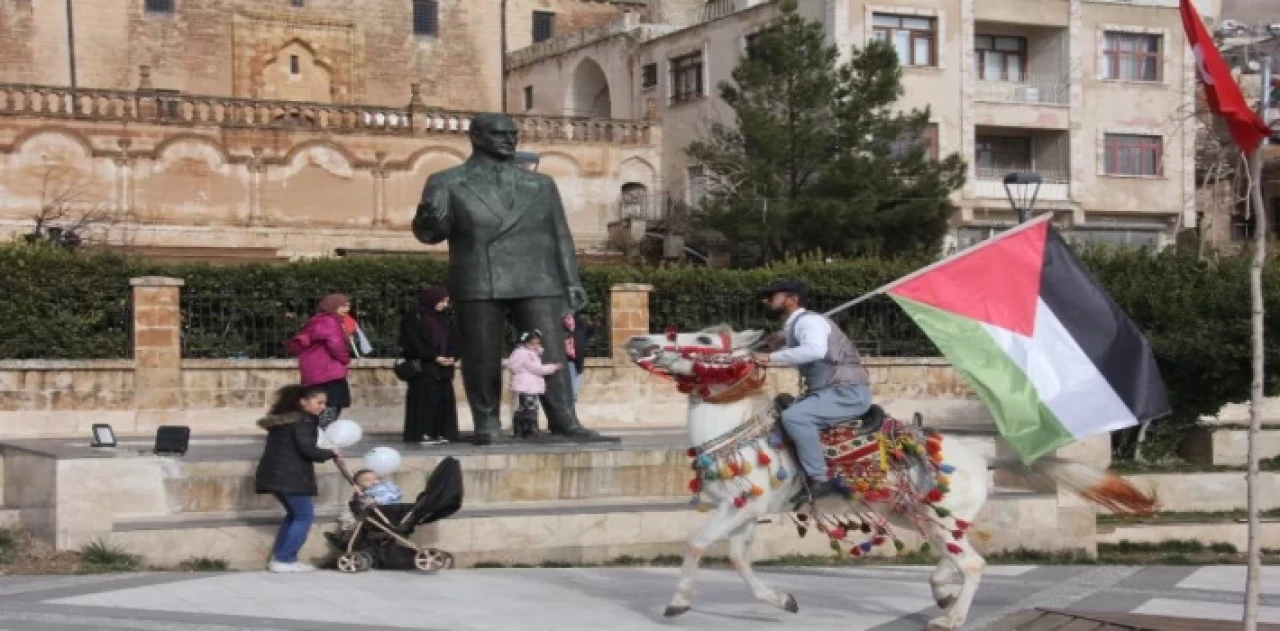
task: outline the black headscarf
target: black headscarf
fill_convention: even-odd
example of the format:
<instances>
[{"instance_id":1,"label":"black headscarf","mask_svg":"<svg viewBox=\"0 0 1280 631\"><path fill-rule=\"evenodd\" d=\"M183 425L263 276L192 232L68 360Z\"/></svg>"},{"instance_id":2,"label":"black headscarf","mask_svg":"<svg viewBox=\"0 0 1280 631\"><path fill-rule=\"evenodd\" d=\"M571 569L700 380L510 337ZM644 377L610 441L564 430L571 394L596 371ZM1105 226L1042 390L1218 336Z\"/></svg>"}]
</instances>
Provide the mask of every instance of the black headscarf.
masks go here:
<instances>
[{"instance_id":1,"label":"black headscarf","mask_svg":"<svg viewBox=\"0 0 1280 631\"><path fill-rule=\"evenodd\" d=\"M439 355L448 356L450 351L449 346L449 338L450 324L448 314L437 309L438 304L449 297L447 288L442 286L433 286L418 292L418 312L423 322L428 337Z\"/></svg>"}]
</instances>

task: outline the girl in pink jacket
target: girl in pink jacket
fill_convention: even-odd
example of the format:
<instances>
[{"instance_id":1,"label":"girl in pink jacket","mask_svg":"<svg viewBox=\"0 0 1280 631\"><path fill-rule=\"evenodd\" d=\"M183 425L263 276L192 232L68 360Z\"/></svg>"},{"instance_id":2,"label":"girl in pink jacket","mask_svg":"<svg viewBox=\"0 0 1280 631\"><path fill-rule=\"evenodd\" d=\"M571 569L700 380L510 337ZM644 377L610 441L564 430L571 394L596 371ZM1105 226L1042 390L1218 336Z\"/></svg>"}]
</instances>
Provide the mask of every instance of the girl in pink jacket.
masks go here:
<instances>
[{"instance_id":1,"label":"girl in pink jacket","mask_svg":"<svg viewBox=\"0 0 1280 631\"><path fill-rule=\"evenodd\" d=\"M520 334L518 346L504 363L512 375L510 388L517 396L517 404L513 417L514 435L518 438L526 438L534 436L538 430L539 396L545 393L545 376L555 373L561 368L559 364L543 364L541 360L543 349L540 330Z\"/></svg>"}]
</instances>

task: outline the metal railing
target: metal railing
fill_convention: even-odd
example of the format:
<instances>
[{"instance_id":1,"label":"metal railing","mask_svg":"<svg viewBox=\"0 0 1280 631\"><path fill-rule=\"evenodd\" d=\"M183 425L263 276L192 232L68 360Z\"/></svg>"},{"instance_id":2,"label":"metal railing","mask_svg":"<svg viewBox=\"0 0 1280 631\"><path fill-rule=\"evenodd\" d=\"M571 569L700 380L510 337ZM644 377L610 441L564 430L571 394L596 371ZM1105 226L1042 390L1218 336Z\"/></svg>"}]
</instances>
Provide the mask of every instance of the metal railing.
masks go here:
<instances>
[{"instance_id":1,"label":"metal railing","mask_svg":"<svg viewBox=\"0 0 1280 631\"><path fill-rule=\"evenodd\" d=\"M1029 104L1067 105L1070 101L1070 82L1067 77L1059 75L1024 74L1020 80L1008 81L992 81L979 79L975 89L974 101Z\"/></svg>"},{"instance_id":2,"label":"metal railing","mask_svg":"<svg viewBox=\"0 0 1280 631\"><path fill-rule=\"evenodd\" d=\"M188 287L183 290L181 305L181 344L183 357L197 359L277 359L290 358L284 346L315 312L317 299L325 292L308 290L284 291L243 291L205 290ZM368 357L393 358L402 356L399 341L401 319L415 307L417 290L396 286L368 287L343 292L351 298L352 313L373 348ZM591 339L587 351L587 357L608 357L610 353L608 327L607 296L595 291L587 317L598 320L601 327ZM506 334L507 348L514 345L518 333L508 324Z\"/></svg>"},{"instance_id":3,"label":"metal railing","mask_svg":"<svg viewBox=\"0 0 1280 631\"><path fill-rule=\"evenodd\" d=\"M652 333L662 333L669 324L685 332L726 323L736 330L753 329L776 331L782 325L764 315L761 303L752 294L699 294L665 291L659 288L650 296L650 327ZM878 296L838 314L833 319L850 338L864 357L938 357L940 352L902 309L887 296ZM843 304L856 296L818 295L809 297L807 308L820 313Z\"/></svg>"}]
</instances>

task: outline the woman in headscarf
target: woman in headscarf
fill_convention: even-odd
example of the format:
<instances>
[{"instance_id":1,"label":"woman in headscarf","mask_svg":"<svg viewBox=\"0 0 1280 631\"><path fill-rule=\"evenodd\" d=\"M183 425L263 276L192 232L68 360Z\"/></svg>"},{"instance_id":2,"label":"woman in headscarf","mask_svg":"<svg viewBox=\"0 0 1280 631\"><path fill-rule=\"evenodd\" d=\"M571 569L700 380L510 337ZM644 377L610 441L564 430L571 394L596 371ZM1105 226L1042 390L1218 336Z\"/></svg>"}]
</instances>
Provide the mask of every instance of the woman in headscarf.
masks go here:
<instances>
[{"instance_id":1,"label":"woman in headscarf","mask_svg":"<svg viewBox=\"0 0 1280 631\"><path fill-rule=\"evenodd\" d=\"M327 407L319 416L319 423L322 428L337 419L342 410L351 406L351 395L348 382L348 366L351 360L347 336L343 327L343 318L350 310L350 299L343 294L329 294L319 301L317 312L287 344L287 352L298 358L301 386L320 386L326 393Z\"/></svg>"},{"instance_id":2,"label":"woman in headscarf","mask_svg":"<svg viewBox=\"0 0 1280 631\"><path fill-rule=\"evenodd\" d=\"M408 443L441 444L457 439L458 425L453 381L459 346L458 335L451 317L449 294L445 287L433 286L419 292L415 309L405 315L401 322L400 343L407 361L418 360L421 371L407 386L403 440Z\"/></svg>"}]
</instances>

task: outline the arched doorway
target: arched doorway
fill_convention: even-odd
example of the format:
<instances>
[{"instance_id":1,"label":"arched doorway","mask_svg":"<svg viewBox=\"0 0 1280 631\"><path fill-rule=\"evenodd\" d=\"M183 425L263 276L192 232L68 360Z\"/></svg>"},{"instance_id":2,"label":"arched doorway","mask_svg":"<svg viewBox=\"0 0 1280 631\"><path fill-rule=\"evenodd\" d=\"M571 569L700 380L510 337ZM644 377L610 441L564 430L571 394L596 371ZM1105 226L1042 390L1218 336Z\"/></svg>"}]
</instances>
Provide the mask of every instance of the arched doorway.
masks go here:
<instances>
[{"instance_id":1,"label":"arched doorway","mask_svg":"<svg viewBox=\"0 0 1280 631\"><path fill-rule=\"evenodd\" d=\"M574 71L566 104L567 114L571 116L580 116L596 118L611 118L611 98L607 78L603 70L594 60L588 58L582 60Z\"/></svg>"},{"instance_id":2,"label":"arched doorway","mask_svg":"<svg viewBox=\"0 0 1280 631\"><path fill-rule=\"evenodd\" d=\"M631 218L644 219L648 218L649 198L648 188L643 184L635 182L629 182L622 185L619 200L619 218Z\"/></svg>"}]
</instances>

